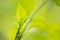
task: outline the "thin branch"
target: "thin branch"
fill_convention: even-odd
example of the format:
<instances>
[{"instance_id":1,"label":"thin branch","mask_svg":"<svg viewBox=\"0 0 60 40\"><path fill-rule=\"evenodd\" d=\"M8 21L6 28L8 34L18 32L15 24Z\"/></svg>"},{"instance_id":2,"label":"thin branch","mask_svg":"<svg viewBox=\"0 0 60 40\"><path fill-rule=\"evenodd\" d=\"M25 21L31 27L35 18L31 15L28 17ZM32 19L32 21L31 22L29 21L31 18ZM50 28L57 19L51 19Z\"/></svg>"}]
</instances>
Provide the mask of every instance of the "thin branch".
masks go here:
<instances>
[{"instance_id":1,"label":"thin branch","mask_svg":"<svg viewBox=\"0 0 60 40\"><path fill-rule=\"evenodd\" d=\"M38 14L37 12L41 10L41 8L49 1L47 1L43 2L41 5L37 5L39 6L37 7L33 10L31 14L24 22L22 27L24 27L24 29L21 34L19 31L21 26L19 26L16 36L15 40L22 40L20 39L24 36L23 35L27 28L32 19Z\"/></svg>"}]
</instances>

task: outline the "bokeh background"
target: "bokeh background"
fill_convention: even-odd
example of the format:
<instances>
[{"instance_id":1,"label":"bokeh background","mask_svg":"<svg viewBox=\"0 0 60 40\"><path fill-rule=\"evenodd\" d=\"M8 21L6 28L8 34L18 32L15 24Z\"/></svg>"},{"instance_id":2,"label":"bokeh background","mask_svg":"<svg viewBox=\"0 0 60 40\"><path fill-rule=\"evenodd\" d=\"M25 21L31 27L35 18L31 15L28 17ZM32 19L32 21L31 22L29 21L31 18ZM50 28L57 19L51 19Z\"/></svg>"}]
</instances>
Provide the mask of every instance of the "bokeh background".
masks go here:
<instances>
[{"instance_id":1,"label":"bokeh background","mask_svg":"<svg viewBox=\"0 0 60 40\"><path fill-rule=\"evenodd\" d=\"M26 28L26 33L25 31L23 38L22 36L21 40L60 40L60 7L58 5L60 4L58 2L60 0L58 0L54 2L51 0L49 0L43 7L43 8L38 11L38 13L29 24L27 30ZM45 0L0 0L0 29L3 33L5 37L9 40L14 40L18 29L18 22L24 22L25 19L28 18L31 13L38 5L43 3ZM59 4L57 5L56 3L57 3ZM23 27L23 29L24 29L24 28Z\"/></svg>"}]
</instances>

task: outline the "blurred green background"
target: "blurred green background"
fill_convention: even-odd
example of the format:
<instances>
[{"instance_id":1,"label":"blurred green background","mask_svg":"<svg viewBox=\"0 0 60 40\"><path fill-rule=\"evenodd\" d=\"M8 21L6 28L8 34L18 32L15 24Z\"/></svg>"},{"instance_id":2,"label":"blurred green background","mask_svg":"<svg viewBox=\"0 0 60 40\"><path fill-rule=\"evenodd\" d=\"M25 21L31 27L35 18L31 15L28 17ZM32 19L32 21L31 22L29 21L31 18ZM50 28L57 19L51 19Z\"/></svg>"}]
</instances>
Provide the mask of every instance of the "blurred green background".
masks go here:
<instances>
[{"instance_id":1,"label":"blurred green background","mask_svg":"<svg viewBox=\"0 0 60 40\"><path fill-rule=\"evenodd\" d=\"M23 40L60 40L60 6L59 8L60 3L57 2L60 2L59 0L52 0L54 1L50 0L48 2L48 3L45 4L41 10L39 10L38 15L37 13L36 17L33 18L33 19L28 26L28 29L27 27L25 34L24 32L24 36L20 39ZM40 4L42 4L44 0L0 0L0 30L2 30L2 31L8 40L14 40L18 29L18 22L21 22L19 21L23 22L24 22L24 21L28 16L29 18L29 16L34 9Z\"/></svg>"}]
</instances>

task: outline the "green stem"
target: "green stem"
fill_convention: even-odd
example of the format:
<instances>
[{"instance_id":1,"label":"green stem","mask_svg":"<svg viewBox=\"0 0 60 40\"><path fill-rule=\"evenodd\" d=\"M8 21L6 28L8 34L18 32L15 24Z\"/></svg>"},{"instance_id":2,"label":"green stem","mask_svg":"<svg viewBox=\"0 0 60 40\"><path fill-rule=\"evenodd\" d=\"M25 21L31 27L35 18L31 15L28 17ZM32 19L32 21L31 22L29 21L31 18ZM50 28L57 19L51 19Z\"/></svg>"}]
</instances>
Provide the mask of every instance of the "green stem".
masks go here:
<instances>
[{"instance_id":1,"label":"green stem","mask_svg":"<svg viewBox=\"0 0 60 40\"><path fill-rule=\"evenodd\" d=\"M38 14L37 12L41 10L41 8L49 1L46 1L41 4L43 5L38 5L38 7L37 7L33 10L31 14L24 22L22 26L21 25L21 23L18 29L15 40L22 40L20 39L24 36L23 35L27 28L32 19ZM25 29L21 32L23 33L20 33L20 29L22 29L20 27L23 27Z\"/></svg>"}]
</instances>

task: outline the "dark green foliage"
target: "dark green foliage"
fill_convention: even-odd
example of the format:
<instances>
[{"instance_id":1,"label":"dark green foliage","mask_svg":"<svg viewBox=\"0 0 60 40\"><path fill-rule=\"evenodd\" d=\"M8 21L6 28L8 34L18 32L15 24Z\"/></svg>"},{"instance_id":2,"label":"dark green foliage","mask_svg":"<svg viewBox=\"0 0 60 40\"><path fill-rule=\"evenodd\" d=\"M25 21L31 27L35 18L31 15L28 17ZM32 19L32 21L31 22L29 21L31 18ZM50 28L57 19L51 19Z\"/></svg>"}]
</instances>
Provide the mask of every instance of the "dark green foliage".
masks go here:
<instances>
[{"instance_id":1,"label":"dark green foliage","mask_svg":"<svg viewBox=\"0 0 60 40\"><path fill-rule=\"evenodd\" d=\"M60 6L60 0L53 0L53 1L56 5Z\"/></svg>"}]
</instances>

